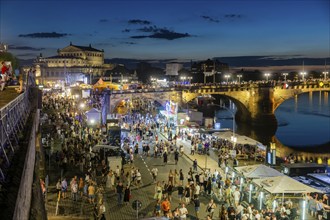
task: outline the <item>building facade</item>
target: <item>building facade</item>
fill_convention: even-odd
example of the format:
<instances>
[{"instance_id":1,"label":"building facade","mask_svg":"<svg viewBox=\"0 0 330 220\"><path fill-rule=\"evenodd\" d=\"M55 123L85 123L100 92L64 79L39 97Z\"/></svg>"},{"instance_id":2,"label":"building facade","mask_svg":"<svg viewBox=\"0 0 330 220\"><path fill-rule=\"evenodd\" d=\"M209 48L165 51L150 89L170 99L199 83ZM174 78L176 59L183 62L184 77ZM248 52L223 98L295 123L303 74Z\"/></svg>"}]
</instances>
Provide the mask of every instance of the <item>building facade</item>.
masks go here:
<instances>
[{"instance_id":1,"label":"building facade","mask_svg":"<svg viewBox=\"0 0 330 220\"><path fill-rule=\"evenodd\" d=\"M59 49L56 56L44 57L40 54L34 63L34 67L36 70L36 78L39 84L50 84L55 83L59 81L65 82L70 84L78 81L82 81L85 83L93 83L93 81L97 81L107 70L111 70L114 66L111 64L104 64L104 51L94 48L90 45L86 47L87 46L80 46L71 44L63 49Z\"/></svg>"}]
</instances>

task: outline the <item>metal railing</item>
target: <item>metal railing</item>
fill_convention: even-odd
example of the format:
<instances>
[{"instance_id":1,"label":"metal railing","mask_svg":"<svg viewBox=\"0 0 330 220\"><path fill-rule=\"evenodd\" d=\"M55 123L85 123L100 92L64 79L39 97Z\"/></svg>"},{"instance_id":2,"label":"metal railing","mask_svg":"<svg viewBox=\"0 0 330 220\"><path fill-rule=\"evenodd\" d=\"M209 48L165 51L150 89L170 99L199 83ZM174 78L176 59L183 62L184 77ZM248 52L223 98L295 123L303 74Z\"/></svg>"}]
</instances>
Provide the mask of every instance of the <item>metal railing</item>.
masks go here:
<instances>
[{"instance_id":1,"label":"metal railing","mask_svg":"<svg viewBox=\"0 0 330 220\"><path fill-rule=\"evenodd\" d=\"M22 130L28 117L30 110L30 103L28 98L29 94L28 88L24 93L20 95L16 98L0 109L0 182L5 180L6 173L6 169L10 166L11 158L14 154L16 148L18 144L18 135Z\"/></svg>"}]
</instances>

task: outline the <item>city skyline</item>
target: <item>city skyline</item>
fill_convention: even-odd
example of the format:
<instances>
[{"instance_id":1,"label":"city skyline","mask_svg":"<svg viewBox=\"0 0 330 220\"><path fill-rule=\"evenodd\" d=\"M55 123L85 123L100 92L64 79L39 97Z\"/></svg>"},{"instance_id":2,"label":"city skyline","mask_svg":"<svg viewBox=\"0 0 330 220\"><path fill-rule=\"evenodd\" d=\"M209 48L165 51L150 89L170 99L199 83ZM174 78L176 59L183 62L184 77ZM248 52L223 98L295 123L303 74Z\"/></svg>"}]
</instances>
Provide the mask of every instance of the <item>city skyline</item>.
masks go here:
<instances>
[{"instance_id":1,"label":"city skyline","mask_svg":"<svg viewBox=\"0 0 330 220\"><path fill-rule=\"evenodd\" d=\"M65 47L71 42L76 45L91 45L98 49L104 49L106 58L159 59L198 60L217 57L258 56L273 60L280 60L300 58L330 58L329 45L329 1L324 0L312 1L201 1L197 0L183 1L92 1L31 1L27 2L19 0L10 1L1 0L1 12L0 41L9 44L9 51L21 59L34 58L41 53L45 56L54 56L57 49Z\"/></svg>"}]
</instances>

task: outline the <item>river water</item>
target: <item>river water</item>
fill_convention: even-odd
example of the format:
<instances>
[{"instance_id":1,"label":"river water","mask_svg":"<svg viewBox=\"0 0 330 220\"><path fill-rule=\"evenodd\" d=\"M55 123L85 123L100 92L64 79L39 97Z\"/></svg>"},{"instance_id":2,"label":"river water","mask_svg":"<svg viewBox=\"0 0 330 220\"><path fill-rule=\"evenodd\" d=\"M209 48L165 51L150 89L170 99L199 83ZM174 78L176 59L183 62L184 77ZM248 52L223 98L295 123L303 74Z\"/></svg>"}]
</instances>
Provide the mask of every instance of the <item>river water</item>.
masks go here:
<instances>
[{"instance_id":1,"label":"river water","mask_svg":"<svg viewBox=\"0 0 330 220\"><path fill-rule=\"evenodd\" d=\"M276 134L270 134L266 131L255 131L248 125L234 124L235 130L239 133L253 138L269 146L269 143L274 136L279 142L288 147L300 151L319 152L319 147L328 152L323 153L330 153L330 98L328 92L314 92L312 93L305 93L300 95L295 98L289 99L285 101L276 109L275 114L278 124ZM213 108L201 109L207 117L216 117L217 121L221 123L221 128L228 128L233 129L232 115L228 110L224 109L219 110L219 107L211 107ZM235 111L235 106L232 102L228 101L226 106L232 111Z\"/></svg>"}]
</instances>

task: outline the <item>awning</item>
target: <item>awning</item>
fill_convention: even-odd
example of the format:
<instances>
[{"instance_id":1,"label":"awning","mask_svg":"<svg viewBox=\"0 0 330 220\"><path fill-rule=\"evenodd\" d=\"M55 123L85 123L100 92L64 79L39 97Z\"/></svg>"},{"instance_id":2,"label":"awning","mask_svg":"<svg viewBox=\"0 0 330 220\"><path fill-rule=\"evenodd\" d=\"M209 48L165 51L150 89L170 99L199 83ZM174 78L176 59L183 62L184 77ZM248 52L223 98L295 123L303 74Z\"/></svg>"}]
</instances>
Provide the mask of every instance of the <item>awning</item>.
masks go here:
<instances>
[{"instance_id":1,"label":"awning","mask_svg":"<svg viewBox=\"0 0 330 220\"><path fill-rule=\"evenodd\" d=\"M254 165L237 167L235 169L245 177L248 178L262 178L269 177L281 176L285 175L275 169L272 168L264 165L262 164L256 164L258 165Z\"/></svg>"},{"instance_id":2,"label":"awning","mask_svg":"<svg viewBox=\"0 0 330 220\"><path fill-rule=\"evenodd\" d=\"M254 179L253 182L267 191L273 194L279 193L284 194L289 193L309 193L316 192L320 193L323 192L319 190L308 186L294 179L284 175L283 176L271 177L264 178L260 179Z\"/></svg>"}]
</instances>

